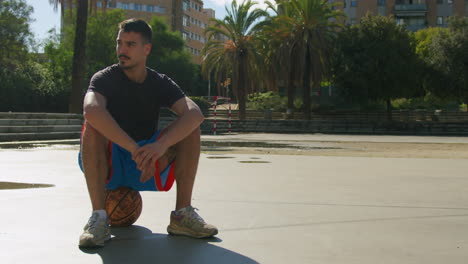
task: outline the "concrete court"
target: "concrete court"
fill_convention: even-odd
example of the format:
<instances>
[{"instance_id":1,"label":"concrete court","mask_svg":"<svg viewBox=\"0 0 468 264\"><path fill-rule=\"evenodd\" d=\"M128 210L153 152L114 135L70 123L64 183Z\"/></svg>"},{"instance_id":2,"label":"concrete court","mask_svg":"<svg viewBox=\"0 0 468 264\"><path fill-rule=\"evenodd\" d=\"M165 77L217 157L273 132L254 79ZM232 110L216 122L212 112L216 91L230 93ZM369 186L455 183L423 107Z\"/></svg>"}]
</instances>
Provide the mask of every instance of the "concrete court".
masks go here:
<instances>
[{"instance_id":1,"label":"concrete court","mask_svg":"<svg viewBox=\"0 0 468 264\"><path fill-rule=\"evenodd\" d=\"M77 245L79 235L90 214L90 205L84 179L76 164L77 146L61 146L52 148L24 149L0 149L0 182L44 183L56 185L51 188L0 190L0 263L209 263L304 263L415 264L468 263L468 163L466 159L430 159L302 156L238 154L202 154L193 203L207 221L218 226L221 231L217 238L202 240L167 236L165 230L169 220L169 213L175 202L175 188L167 193L155 193L143 192L143 212L135 226L128 228L112 229L114 238L105 248L97 250L80 250ZM247 134L224 137L233 140L300 140L319 141L325 137L329 140L366 140L374 137L351 138L344 136ZM383 140L392 142L428 140L428 137L378 137L374 140ZM433 140L466 143L468 139L451 137ZM222 136L204 136L204 140L221 140Z\"/></svg>"}]
</instances>

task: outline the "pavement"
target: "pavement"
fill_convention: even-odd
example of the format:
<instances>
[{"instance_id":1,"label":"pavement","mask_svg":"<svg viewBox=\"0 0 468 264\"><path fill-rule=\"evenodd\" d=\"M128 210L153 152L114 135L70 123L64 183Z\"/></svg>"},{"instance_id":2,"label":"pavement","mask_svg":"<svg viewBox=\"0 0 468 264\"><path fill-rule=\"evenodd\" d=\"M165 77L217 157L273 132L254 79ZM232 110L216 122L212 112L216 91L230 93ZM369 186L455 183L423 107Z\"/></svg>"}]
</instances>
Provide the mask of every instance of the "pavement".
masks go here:
<instances>
[{"instance_id":1,"label":"pavement","mask_svg":"<svg viewBox=\"0 0 468 264\"><path fill-rule=\"evenodd\" d=\"M112 229L113 238L104 248L96 250L83 250L78 248L78 238L90 214L91 208L83 175L76 164L78 146L70 141L55 145L45 142L32 148L26 144L19 149L12 144L0 145L0 263L103 263L107 264L122 263L301 263L417 264L467 264L468 257L468 159L347 157L213 153L202 153L192 202L207 222L217 225L221 232L215 238L198 240L189 238L168 236L166 232L170 213L175 204L175 188L167 193L142 192L143 213L133 227ZM237 134L221 136L203 136L203 141L229 141L300 142L306 144L323 141L347 141L468 143L468 137L426 137L254 134ZM2 189L16 186L5 182L54 185L51 187L19 189Z\"/></svg>"}]
</instances>

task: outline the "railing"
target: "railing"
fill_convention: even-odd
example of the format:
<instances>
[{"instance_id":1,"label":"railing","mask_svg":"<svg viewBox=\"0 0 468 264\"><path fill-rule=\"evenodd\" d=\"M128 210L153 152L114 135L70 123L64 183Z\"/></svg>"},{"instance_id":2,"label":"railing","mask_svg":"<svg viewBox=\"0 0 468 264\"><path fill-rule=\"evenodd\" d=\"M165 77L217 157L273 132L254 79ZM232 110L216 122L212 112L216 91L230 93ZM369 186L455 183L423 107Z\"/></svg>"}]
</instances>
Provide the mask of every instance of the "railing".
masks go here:
<instances>
[{"instance_id":1,"label":"railing","mask_svg":"<svg viewBox=\"0 0 468 264\"><path fill-rule=\"evenodd\" d=\"M448 111L413 110L395 110L391 112L393 121L417 121L444 122L468 122L468 112ZM311 115L311 120L343 120L366 121L383 121L387 120L387 111L362 112L342 111L329 111L331 112L313 113ZM246 115L246 120L259 120L264 119L283 120L288 119L287 113L273 111L269 113L262 111L247 110ZM228 120L228 112L225 110L217 110L217 118L220 120ZM305 120L303 112L295 112L293 118L296 120ZM232 118L236 120L238 119L238 110L232 110ZM212 110L205 113L205 118L210 119L213 117Z\"/></svg>"},{"instance_id":2,"label":"railing","mask_svg":"<svg viewBox=\"0 0 468 264\"><path fill-rule=\"evenodd\" d=\"M413 32L418 31L418 30L423 29L427 27L425 24L421 24L423 25L405 25L406 29Z\"/></svg>"},{"instance_id":3,"label":"railing","mask_svg":"<svg viewBox=\"0 0 468 264\"><path fill-rule=\"evenodd\" d=\"M399 4L395 5L395 11L427 11L427 5L425 4Z\"/></svg>"}]
</instances>

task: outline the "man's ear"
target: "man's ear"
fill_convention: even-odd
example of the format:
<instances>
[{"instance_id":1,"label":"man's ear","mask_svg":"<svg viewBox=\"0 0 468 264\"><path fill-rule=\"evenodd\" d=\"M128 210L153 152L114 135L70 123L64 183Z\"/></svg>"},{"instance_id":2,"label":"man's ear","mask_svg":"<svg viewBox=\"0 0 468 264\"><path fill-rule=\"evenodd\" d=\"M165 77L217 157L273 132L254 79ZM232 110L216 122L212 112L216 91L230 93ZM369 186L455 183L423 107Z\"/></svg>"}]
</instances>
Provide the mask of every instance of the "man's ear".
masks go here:
<instances>
[{"instance_id":1,"label":"man's ear","mask_svg":"<svg viewBox=\"0 0 468 264\"><path fill-rule=\"evenodd\" d=\"M152 48L152 44L151 43L147 43L146 45L145 43L145 53L147 57L150 53Z\"/></svg>"}]
</instances>

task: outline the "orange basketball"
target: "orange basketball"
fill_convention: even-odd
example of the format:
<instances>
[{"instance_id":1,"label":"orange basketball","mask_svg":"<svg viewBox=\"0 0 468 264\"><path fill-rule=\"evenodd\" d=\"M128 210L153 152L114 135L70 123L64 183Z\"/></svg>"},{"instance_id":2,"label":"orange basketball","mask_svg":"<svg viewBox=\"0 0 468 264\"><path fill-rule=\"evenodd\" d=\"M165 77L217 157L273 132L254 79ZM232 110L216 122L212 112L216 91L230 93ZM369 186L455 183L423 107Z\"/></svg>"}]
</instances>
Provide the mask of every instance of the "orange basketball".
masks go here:
<instances>
[{"instance_id":1,"label":"orange basketball","mask_svg":"<svg viewBox=\"0 0 468 264\"><path fill-rule=\"evenodd\" d=\"M142 209L142 199L139 192L127 187L121 187L114 190L106 190L106 198L105 202L106 206L106 210L111 226L122 227L129 226L133 224L137 220L141 213Z\"/></svg>"}]
</instances>

